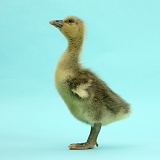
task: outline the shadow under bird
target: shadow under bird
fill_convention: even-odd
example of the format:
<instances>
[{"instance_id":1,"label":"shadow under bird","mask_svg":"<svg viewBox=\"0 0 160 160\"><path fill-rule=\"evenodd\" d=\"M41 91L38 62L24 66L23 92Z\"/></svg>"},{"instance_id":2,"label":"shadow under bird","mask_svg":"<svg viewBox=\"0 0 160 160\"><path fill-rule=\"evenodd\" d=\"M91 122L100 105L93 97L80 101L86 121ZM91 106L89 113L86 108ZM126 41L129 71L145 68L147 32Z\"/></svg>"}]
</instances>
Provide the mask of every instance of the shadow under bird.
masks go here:
<instances>
[{"instance_id":1,"label":"shadow under bird","mask_svg":"<svg viewBox=\"0 0 160 160\"><path fill-rule=\"evenodd\" d=\"M62 55L58 62L55 73L55 84L58 91L64 101L68 107L73 116L79 120L90 125L91 125L91 130L88 138L85 143L78 143L69 145L69 149L73 150L77 150L92 149L95 145L98 146L97 142L97 138L100 131L102 125L106 125L110 123L115 121L120 120L128 116L130 112L130 105L118 95L114 92L99 78L92 72L88 69L84 68L80 63L80 55L82 48L84 38L85 28L84 22L80 18L73 16L69 16L62 20L51 20L49 23L59 29L61 33L65 36L68 41L68 46Z\"/></svg>"}]
</instances>

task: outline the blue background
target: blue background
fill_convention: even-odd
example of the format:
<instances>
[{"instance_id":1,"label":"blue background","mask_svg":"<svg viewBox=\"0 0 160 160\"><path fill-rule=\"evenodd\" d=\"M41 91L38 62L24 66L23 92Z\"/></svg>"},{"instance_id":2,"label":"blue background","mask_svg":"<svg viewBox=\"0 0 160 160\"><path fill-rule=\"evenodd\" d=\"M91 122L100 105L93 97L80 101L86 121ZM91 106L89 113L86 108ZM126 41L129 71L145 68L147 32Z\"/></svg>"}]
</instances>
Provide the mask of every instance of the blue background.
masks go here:
<instances>
[{"instance_id":1,"label":"blue background","mask_svg":"<svg viewBox=\"0 0 160 160\"><path fill-rule=\"evenodd\" d=\"M43 1L35 0L1 0L0 3L0 160L47 160L62 159L69 160L73 159L80 160L84 159L91 160L131 160L135 159L148 160L155 160L160 159L160 53L160 0L103 0L99 1L93 0L47 0ZM116 92L129 102L132 106L132 115L126 119L102 128L101 132L98 139L99 147L93 150L81 151L70 151L67 147L70 143L79 142L84 142L87 138L89 133L90 127L74 119L61 99L54 86L53 75L58 59L67 46L67 42L63 35L55 28L49 24L49 20L54 19L62 19L69 15L74 15L83 19L86 24L86 35L82 58L83 65L91 69L95 72Z\"/></svg>"}]
</instances>

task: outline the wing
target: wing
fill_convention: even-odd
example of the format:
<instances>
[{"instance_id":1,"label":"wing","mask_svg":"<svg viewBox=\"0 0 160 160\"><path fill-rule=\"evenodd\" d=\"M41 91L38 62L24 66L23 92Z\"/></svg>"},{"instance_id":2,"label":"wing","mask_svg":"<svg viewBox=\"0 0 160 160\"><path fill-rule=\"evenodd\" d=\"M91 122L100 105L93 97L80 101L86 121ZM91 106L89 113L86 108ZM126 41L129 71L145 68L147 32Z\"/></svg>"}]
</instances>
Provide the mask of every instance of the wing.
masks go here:
<instances>
[{"instance_id":1,"label":"wing","mask_svg":"<svg viewBox=\"0 0 160 160\"><path fill-rule=\"evenodd\" d=\"M89 97L89 93L88 90L89 88L92 84L91 85L92 81L90 78L89 80L85 78L73 78L68 80L67 79L68 86L69 84L70 89L73 93L77 95L81 98L84 99Z\"/></svg>"},{"instance_id":2,"label":"wing","mask_svg":"<svg viewBox=\"0 0 160 160\"><path fill-rule=\"evenodd\" d=\"M86 98L90 97L89 96L89 94L87 90L90 85L91 87L90 83L84 83L86 84L81 84L79 85L75 88L71 89L72 92L76 94L83 99Z\"/></svg>"}]
</instances>

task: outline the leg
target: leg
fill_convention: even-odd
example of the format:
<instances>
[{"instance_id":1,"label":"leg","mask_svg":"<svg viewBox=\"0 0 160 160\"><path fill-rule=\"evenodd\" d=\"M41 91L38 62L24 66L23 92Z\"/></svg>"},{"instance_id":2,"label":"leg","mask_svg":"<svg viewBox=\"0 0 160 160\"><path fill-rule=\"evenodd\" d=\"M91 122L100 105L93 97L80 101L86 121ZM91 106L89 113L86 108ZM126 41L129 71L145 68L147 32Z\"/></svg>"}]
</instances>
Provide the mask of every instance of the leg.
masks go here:
<instances>
[{"instance_id":1,"label":"leg","mask_svg":"<svg viewBox=\"0 0 160 160\"><path fill-rule=\"evenodd\" d=\"M90 134L87 140L88 141L84 143L70 144L69 146L70 150L80 150L89 149L93 149L95 145L98 146L97 142L97 138L101 128L101 123L95 123L97 124L93 124L95 125L91 127L91 129Z\"/></svg>"}]
</instances>

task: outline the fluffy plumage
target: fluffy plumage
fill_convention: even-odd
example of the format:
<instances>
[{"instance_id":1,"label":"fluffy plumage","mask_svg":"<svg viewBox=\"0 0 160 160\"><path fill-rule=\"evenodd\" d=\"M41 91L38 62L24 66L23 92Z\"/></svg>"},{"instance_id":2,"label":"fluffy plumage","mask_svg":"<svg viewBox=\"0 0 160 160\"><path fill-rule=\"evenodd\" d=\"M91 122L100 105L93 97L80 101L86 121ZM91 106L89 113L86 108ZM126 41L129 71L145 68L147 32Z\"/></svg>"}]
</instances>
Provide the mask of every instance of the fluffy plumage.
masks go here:
<instances>
[{"instance_id":1,"label":"fluffy plumage","mask_svg":"<svg viewBox=\"0 0 160 160\"><path fill-rule=\"evenodd\" d=\"M70 16L65 18L64 20L60 20L50 21L50 24L55 25L68 40L68 46L66 50L62 55L58 63L55 74L55 83L58 91L68 107L73 116L79 120L86 123L91 125L91 132L86 143L76 144L71 144L69 149L84 149L93 148L97 143L97 139L101 126L102 125L106 125L117 120L123 119L129 115L130 111L130 107L128 103L123 100L120 96L115 93L100 79L93 73L89 70L84 68L79 61L79 57L81 52L84 36L85 26L82 20L74 16Z\"/></svg>"}]
</instances>

